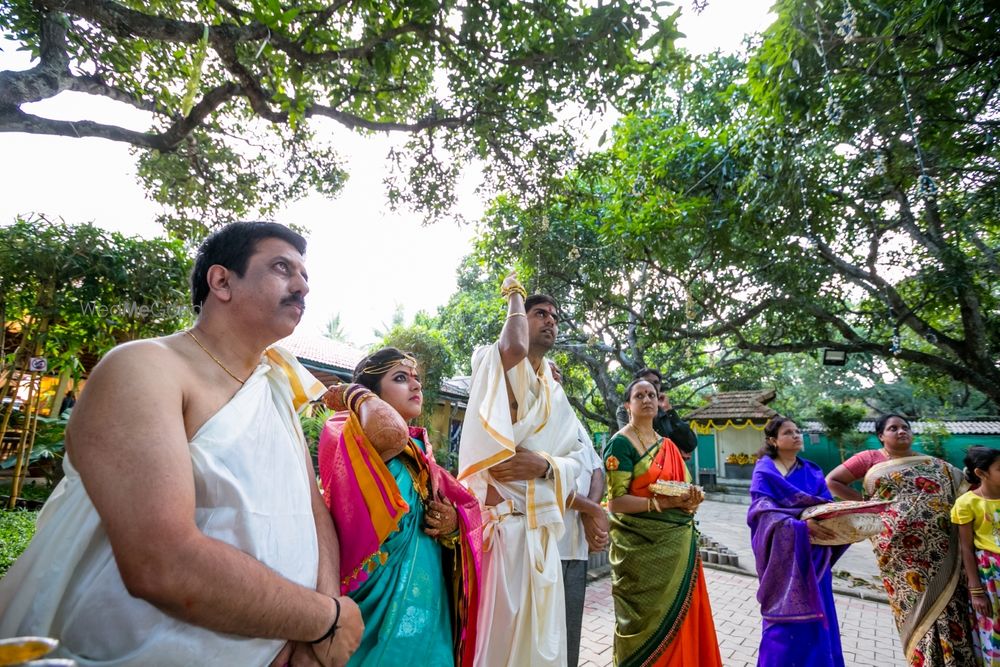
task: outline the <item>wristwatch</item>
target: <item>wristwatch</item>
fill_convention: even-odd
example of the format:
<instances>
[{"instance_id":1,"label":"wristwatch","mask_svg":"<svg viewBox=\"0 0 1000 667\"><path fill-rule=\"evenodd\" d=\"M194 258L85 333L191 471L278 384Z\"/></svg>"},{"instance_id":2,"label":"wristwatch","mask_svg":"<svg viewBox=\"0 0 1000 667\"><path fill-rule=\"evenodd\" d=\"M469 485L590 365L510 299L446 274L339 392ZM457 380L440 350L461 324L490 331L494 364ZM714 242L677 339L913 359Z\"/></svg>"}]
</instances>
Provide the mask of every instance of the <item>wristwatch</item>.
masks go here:
<instances>
[{"instance_id":1,"label":"wristwatch","mask_svg":"<svg viewBox=\"0 0 1000 667\"><path fill-rule=\"evenodd\" d=\"M546 459L547 467L544 477L545 480L553 480L555 475L554 469L551 463Z\"/></svg>"}]
</instances>

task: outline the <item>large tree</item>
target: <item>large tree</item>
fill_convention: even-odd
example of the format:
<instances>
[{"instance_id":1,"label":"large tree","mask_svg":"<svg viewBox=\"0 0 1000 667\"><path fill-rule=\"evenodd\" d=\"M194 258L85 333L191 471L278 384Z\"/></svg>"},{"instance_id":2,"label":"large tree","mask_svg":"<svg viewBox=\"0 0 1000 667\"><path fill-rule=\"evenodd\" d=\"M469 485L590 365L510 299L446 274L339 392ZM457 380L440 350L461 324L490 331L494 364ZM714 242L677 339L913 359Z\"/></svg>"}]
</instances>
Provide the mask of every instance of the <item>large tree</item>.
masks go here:
<instances>
[{"instance_id":1,"label":"large tree","mask_svg":"<svg viewBox=\"0 0 1000 667\"><path fill-rule=\"evenodd\" d=\"M656 301L656 295L645 291L640 280L629 284L628 296L608 289L610 281L623 278L614 245L577 253L581 239L572 235L575 231L545 219L534 229L522 211L509 200L501 199L490 209L484 221L476 251L464 259L458 273L458 289L429 323L442 331L451 344L461 371L468 373L474 348L497 341L507 309L498 289L505 274L514 266L530 292L549 292L559 303L559 335L551 357L561 366L568 397L578 412L599 430L616 430L615 412L621 401L622 391L634 372L648 365L662 370L672 402L682 410L699 405L707 388L726 390L743 388L756 377L760 360L738 351L718 352L714 343L690 345L677 341L665 343L656 338L656 332L637 325L636 310Z\"/></svg>"},{"instance_id":2,"label":"large tree","mask_svg":"<svg viewBox=\"0 0 1000 667\"><path fill-rule=\"evenodd\" d=\"M1000 215L997 196L1000 179L1000 145L995 138L1000 116L1000 32L984 1L946 0L896 3L884 10L873 5L825 4L792 0L779 4L779 18L748 65L748 99L755 118L740 125L750 141L726 141L727 149L750 145L754 159L741 176L738 193L745 207L739 222L760 236L762 250L734 263L744 272L722 321L742 348L768 353L831 347L877 355L905 368L909 366L973 386L1000 405ZM739 335L739 328L747 321L758 324L756 341ZM736 306L733 301L750 295L753 308Z\"/></svg>"},{"instance_id":3,"label":"large tree","mask_svg":"<svg viewBox=\"0 0 1000 667\"><path fill-rule=\"evenodd\" d=\"M129 143L140 152L139 173L151 196L167 208L164 220L179 235L199 235L209 225L256 212L266 212L311 188L333 195L346 179L336 151L319 138L320 117L359 132L402 132L410 137L403 150L393 151L397 172L390 179L390 201L409 204L434 217L455 202L453 185L464 164L481 158L493 184L526 187L556 168L573 152L574 136L563 122L574 108L593 110L645 90L640 84L654 60L642 55L671 48L676 14L659 15L658 2L615 0L594 5L563 0L455 2L451 0L314 0L292 4L278 0L9 0L0 7L0 29L39 60L27 71L0 71L0 131L109 139ZM26 106L69 90L124 103L149 113L149 127L140 131L98 120L64 121L39 116Z\"/></svg>"},{"instance_id":4,"label":"large tree","mask_svg":"<svg viewBox=\"0 0 1000 667\"><path fill-rule=\"evenodd\" d=\"M587 323L599 343L630 338L632 331L661 346L680 345L687 355L709 351L720 362L737 351L767 354L812 352L828 347L882 358L891 371L945 378L971 386L1000 404L1000 276L997 190L1000 152L996 138L1000 76L1000 40L980 1L898 2L892 11L790 0L778 4L779 17L748 59L714 57L668 71L653 102L623 119L614 130L609 148L585 159L552 189L545 203L499 200L484 221L484 242L501 261L517 258L533 268L540 284L590 308Z\"/></svg>"}]
</instances>

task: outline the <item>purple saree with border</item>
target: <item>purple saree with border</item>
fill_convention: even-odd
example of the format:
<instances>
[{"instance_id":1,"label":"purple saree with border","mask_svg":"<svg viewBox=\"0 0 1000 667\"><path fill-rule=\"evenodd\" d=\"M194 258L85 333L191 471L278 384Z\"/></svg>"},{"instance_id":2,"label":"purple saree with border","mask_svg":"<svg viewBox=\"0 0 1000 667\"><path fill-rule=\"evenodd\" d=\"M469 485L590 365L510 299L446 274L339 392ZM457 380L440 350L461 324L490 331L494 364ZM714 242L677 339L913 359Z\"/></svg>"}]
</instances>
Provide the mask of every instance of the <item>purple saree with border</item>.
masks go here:
<instances>
[{"instance_id":1,"label":"purple saree with border","mask_svg":"<svg viewBox=\"0 0 1000 667\"><path fill-rule=\"evenodd\" d=\"M750 489L751 503L747 518L760 583L757 595L763 620L763 633L758 660L759 667L844 667L838 624L832 590L832 564L846 551L846 546L831 547L811 545L807 524L798 517L805 508L833 501L821 469L815 464L800 458L789 474L785 477L771 458L762 457L755 466Z\"/></svg>"}]
</instances>

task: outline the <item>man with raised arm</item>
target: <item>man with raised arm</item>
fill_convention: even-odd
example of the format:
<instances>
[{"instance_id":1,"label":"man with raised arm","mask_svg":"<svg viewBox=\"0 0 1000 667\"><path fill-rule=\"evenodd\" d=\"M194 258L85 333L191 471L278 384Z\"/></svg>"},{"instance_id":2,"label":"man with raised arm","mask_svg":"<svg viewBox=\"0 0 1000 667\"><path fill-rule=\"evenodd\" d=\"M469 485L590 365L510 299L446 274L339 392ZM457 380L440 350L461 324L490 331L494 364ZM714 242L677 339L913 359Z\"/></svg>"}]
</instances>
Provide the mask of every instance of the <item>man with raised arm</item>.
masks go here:
<instances>
[{"instance_id":1,"label":"man with raised arm","mask_svg":"<svg viewBox=\"0 0 1000 667\"><path fill-rule=\"evenodd\" d=\"M564 667L567 663L566 611L558 540L564 529L564 512L573 499L576 480L589 463L580 425L559 383L555 382L544 355L554 346L559 316L554 300L541 294L528 298L513 273L503 282L502 293L508 300L508 315L498 342L474 352L470 394L459 451L459 477L485 506L483 585L479 615L476 664L491 667Z\"/></svg>"},{"instance_id":2,"label":"man with raised arm","mask_svg":"<svg viewBox=\"0 0 1000 667\"><path fill-rule=\"evenodd\" d=\"M199 249L191 279L193 303L199 314L193 329L168 336L123 344L106 355L93 371L66 427L65 476L40 514L35 539L0 584L0 637L47 634L60 640L59 654L88 666L277 665L296 664L344 665L360 639L363 626L356 604L339 594L337 537L318 491L296 410L326 390L288 354L269 345L293 332L302 315L308 286L303 260L305 239L275 223L233 223L212 234Z\"/></svg>"}]
</instances>

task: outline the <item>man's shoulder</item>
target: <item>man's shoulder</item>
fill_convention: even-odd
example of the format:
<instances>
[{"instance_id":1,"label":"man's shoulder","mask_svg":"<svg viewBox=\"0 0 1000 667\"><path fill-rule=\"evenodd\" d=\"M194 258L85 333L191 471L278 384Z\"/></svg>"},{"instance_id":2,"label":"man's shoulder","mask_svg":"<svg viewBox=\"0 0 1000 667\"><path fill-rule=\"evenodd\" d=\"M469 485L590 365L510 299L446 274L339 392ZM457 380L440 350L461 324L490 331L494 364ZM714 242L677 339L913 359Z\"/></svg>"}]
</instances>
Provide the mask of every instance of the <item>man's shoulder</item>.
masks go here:
<instances>
[{"instance_id":1,"label":"man's shoulder","mask_svg":"<svg viewBox=\"0 0 1000 667\"><path fill-rule=\"evenodd\" d=\"M104 364L111 365L143 363L153 361L164 363L181 363L182 359L176 340L176 335L171 335L125 342L116 346L106 354L98 365Z\"/></svg>"},{"instance_id":2,"label":"man's shoulder","mask_svg":"<svg viewBox=\"0 0 1000 667\"><path fill-rule=\"evenodd\" d=\"M126 376L133 379L150 376L164 379L177 376L186 367L183 355L177 346L176 335L125 342L115 347L104 356L91 373L91 380L109 377Z\"/></svg>"}]
</instances>

